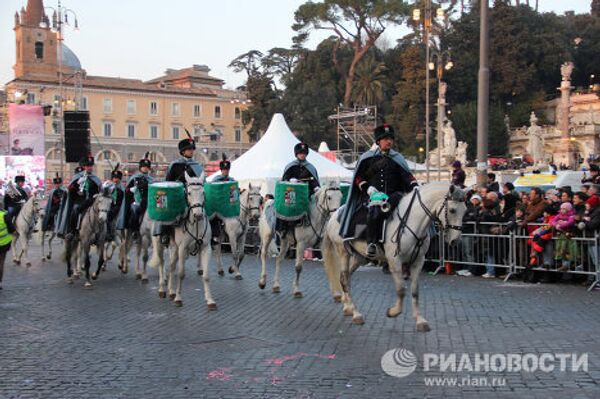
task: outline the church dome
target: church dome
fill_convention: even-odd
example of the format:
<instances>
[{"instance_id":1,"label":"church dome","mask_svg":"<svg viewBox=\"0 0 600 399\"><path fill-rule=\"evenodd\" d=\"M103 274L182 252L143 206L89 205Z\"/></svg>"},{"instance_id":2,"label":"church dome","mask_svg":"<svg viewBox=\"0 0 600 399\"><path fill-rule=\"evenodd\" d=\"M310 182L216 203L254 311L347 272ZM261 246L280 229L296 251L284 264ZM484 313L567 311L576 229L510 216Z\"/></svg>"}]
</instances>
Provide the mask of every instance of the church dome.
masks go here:
<instances>
[{"instance_id":1,"label":"church dome","mask_svg":"<svg viewBox=\"0 0 600 399\"><path fill-rule=\"evenodd\" d=\"M64 45L58 47L62 47L62 64L65 66L75 70L82 70L81 64L78 58L72 50L68 46Z\"/></svg>"}]
</instances>

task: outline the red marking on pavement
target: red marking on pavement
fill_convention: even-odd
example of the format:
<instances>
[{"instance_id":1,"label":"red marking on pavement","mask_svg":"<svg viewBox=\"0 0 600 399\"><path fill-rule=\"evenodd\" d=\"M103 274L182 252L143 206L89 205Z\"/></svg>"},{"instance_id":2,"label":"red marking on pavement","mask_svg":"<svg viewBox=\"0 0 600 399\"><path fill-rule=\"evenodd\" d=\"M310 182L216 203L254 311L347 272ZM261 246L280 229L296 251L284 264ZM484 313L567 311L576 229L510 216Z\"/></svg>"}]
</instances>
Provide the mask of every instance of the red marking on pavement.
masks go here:
<instances>
[{"instance_id":1,"label":"red marking on pavement","mask_svg":"<svg viewBox=\"0 0 600 399\"><path fill-rule=\"evenodd\" d=\"M234 375L228 373L231 369L232 368L219 368L209 372L207 376L207 379L214 380L225 381L229 381L233 376Z\"/></svg>"},{"instance_id":2,"label":"red marking on pavement","mask_svg":"<svg viewBox=\"0 0 600 399\"><path fill-rule=\"evenodd\" d=\"M336 358L336 354L324 355L318 354L302 353L303 352L292 355L288 355L280 358L275 358L264 360L268 364L280 366L286 362L292 360L298 359L304 357L314 357L332 360Z\"/></svg>"}]
</instances>

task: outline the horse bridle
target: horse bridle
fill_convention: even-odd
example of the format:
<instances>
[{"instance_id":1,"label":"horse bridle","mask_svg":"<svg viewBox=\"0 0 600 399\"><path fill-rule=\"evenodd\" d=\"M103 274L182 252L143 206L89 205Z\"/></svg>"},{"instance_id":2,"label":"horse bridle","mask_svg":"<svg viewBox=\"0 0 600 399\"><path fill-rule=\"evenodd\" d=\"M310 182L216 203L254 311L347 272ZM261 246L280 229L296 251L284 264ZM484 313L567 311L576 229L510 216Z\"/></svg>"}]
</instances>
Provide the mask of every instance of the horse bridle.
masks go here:
<instances>
[{"instance_id":1,"label":"horse bridle","mask_svg":"<svg viewBox=\"0 0 600 399\"><path fill-rule=\"evenodd\" d=\"M187 212L183 226L186 233L190 235L195 242L195 246L193 250L190 251L190 255L195 256L200 250L203 244L204 240L208 227L208 223L204 222L204 230L201 237L196 237L188 228L188 221L191 211L196 208L205 209L205 200L200 203L189 205L188 203L188 208ZM191 183L186 183L185 185L186 201L189 194L188 187L193 186L199 186L203 188L204 184L200 182L193 182Z\"/></svg>"},{"instance_id":2,"label":"horse bridle","mask_svg":"<svg viewBox=\"0 0 600 399\"><path fill-rule=\"evenodd\" d=\"M323 216L327 213L331 213L335 212L339 208L331 209L329 207L329 199L326 194L330 191L340 191L340 188L336 187L329 187L325 188L325 207L322 207L318 201L317 203L317 207Z\"/></svg>"},{"instance_id":3,"label":"horse bridle","mask_svg":"<svg viewBox=\"0 0 600 399\"><path fill-rule=\"evenodd\" d=\"M188 216L192 209L199 208L204 209L205 207L205 201L201 202L203 203L199 203L191 205L188 204L188 214L185 216ZM189 194L188 187L191 186L198 186L202 187L205 185L202 183L186 183L185 188L186 200Z\"/></svg>"},{"instance_id":4,"label":"horse bridle","mask_svg":"<svg viewBox=\"0 0 600 399\"><path fill-rule=\"evenodd\" d=\"M260 206L253 206L245 207L240 204L241 208L244 212L248 213L253 210L258 210L260 213ZM249 190L248 193L248 203L250 203L250 198L253 197L257 197L262 198L262 195L259 193L251 193Z\"/></svg>"},{"instance_id":5,"label":"horse bridle","mask_svg":"<svg viewBox=\"0 0 600 399\"><path fill-rule=\"evenodd\" d=\"M421 206L423 210L430 219L431 222L434 222L442 226L442 231L453 230L462 231L462 226L454 225L450 224L448 216L449 210L448 204L451 198L450 192L449 194L448 192L444 198L444 201L441 207L435 215L422 201L422 199L418 190L415 190ZM444 210L444 221L443 223L439 216L442 212Z\"/></svg>"}]
</instances>

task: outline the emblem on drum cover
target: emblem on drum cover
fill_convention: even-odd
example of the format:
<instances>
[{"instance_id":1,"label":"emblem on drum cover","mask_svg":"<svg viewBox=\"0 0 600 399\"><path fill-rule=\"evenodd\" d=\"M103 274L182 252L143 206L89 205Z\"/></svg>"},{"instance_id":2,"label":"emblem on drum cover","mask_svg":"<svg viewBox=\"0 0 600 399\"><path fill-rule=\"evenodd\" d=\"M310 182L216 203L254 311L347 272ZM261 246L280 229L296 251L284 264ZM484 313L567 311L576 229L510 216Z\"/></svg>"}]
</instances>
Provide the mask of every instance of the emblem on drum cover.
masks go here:
<instances>
[{"instance_id":1,"label":"emblem on drum cover","mask_svg":"<svg viewBox=\"0 0 600 399\"><path fill-rule=\"evenodd\" d=\"M157 191L155 198L156 200L156 208L159 209L164 209L168 207L167 193L163 191Z\"/></svg>"},{"instance_id":2,"label":"emblem on drum cover","mask_svg":"<svg viewBox=\"0 0 600 399\"><path fill-rule=\"evenodd\" d=\"M229 201L231 204L235 203L239 201L239 191L238 191L236 186L231 186L230 189L229 197Z\"/></svg>"},{"instance_id":3,"label":"emblem on drum cover","mask_svg":"<svg viewBox=\"0 0 600 399\"><path fill-rule=\"evenodd\" d=\"M296 194L295 190L291 187L287 187L285 195L284 193L284 203L289 206L292 206L296 204Z\"/></svg>"}]
</instances>

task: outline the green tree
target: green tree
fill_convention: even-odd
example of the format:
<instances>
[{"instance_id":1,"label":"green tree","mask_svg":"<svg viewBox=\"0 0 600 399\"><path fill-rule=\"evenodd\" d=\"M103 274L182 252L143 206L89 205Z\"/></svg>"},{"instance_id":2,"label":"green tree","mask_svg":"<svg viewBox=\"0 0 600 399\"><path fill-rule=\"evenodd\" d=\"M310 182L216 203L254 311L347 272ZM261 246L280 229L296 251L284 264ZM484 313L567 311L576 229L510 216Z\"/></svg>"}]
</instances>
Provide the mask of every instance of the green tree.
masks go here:
<instances>
[{"instance_id":1,"label":"green tree","mask_svg":"<svg viewBox=\"0 0 600 399\"><path fill-rule=\"evenodd\" d=\"M242 54L231 61L228 67L233 69L237 73L244 71L247 75L249 77L259 72L261 64L261 61L263 57L263 53L257 50L250 50L249 52Z\"/></svg>"},{"instance_id":2,"label":"green tree","mask_svg":"<svg viewBox=\"0 0 600 399\"><path fill-rule=\"evenodd\" d=\"M385 63L377 61L374 57L368 57L363 59L356 69L355 82L353 86L353 96L354 104L359 105L380 105L384 99L384 87L387 78L386 73L387 69Z\"/></svg>"},{"instance_id":3,"label":"green tree","mask_svg":"<svg viewBox=\"0 0 600 399\"><path fill-rule=\"evenodd\" d=\"M290 49L277 47L269 50L267 54L261 59L261 63L264 70L274 76L278 77L283 84L286 85L290 75L293 71L298 61L301 54L304 50L294 48Z\"/></svg>"},{"instance_id":4,"label":"green tree","mask_svg":"<svg viewBox=\"0 0 600 399\"><path fill-rule=\"evenodd\" d=\"M468 159L472 160L476 159L477 147L477 103L473 101L453 107L452 117L453 125L456 132L457 140L464 141L468 143L467 153ZM490 155L505 155L508 147L508 133L504 121L504 113L501 105L496 103L491 103L489 109L489 145L488 150Z\"/></svg>"},{"instance_id":5,"label":"green tree","mask_svg":"<svg viewBox=\"0 0 600 399\"><path fill-rule=\"evenodd\" d=\"M274 87L272 77L266 73L256 71L249 76L246 83L246 88L251 105L242 114L242 122L246 127L251 125L248 134L252 140L258 140L267 129L273 114L280 108L280 99L278 94Z\"/></svg>"},{"instance_id":6,"label":"green tree","mask_svg":"<svg viewBox=\"0 0 600 399\"><path fill-rule=\"evenodd\" d=\"M300 6L295 13L295 24L291 27L299 33L295 38L295 43L301 43L307 39L310 33L311 29L331 31L338 39L332 53L333 59L337 65L336 51L340 48L346 46L352 49L353 55L349 67L342 72L345 80L344 99L343 104L347 107L351 105L352 95L352 86L355 80L355 72L358 64L372 47L385 30L388 24L401 24L411 11L403 0L325 0L321 3L314 3L310 1Z\"/></svg>"}]
</instances>

